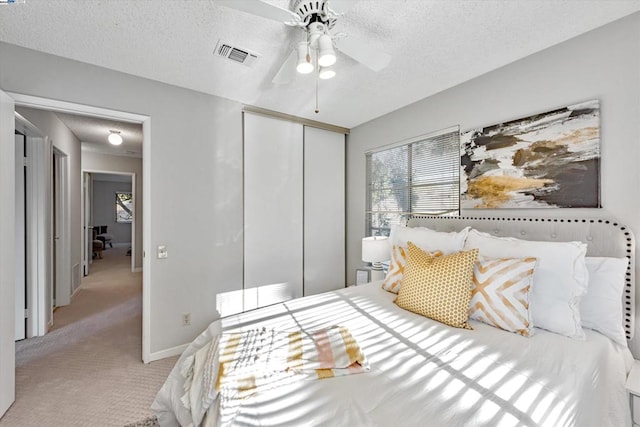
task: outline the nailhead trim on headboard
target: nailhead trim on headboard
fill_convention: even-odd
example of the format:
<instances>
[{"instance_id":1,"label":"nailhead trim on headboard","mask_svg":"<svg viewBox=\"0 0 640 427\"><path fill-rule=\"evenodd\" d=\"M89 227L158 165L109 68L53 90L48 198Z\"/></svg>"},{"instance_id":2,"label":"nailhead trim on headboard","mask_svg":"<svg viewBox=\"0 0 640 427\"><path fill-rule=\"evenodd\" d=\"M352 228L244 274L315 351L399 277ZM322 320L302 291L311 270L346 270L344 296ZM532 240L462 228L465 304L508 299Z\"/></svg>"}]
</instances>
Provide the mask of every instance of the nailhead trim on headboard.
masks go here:
<instances>
[{"instance_id":1,"label":"nailhead trim on headboard","mask_svg":"<svg viewBox=\"0 0 640 427\"><path fill-rule=\"evenodd\" d=\"M457 231L465 226L465 222L496 222L496 228L500 222L531 223L555 223L579 226L584 223L587 231L590 224L594 224L611 227L611 239L621 238L620 242L624 242L624 252L629 261L625 279L625 286L622 300L623 304L623 325L627 339L631 339L634 335L635 313L634 289L635 269L635 237L629 228L613 220L597 219L537 218L493 217L461 217L439 216L421 216L417 215L412 217L407 221L409 226L435 226L440 222L450 224L449 230L442 229L438 231ZM497 228L490 230L491 223L479 230L498 235L501 231ZM524 238L529 232L524 229L511 237ZM587 233L586 238L580 239L589 245L594 238ZM554 240L557 236L555 231L549 237ZM603 254L596 254L600 256L614 256ZM457 228L451 224L460 224Z\"/></svg>"}]
</instances>

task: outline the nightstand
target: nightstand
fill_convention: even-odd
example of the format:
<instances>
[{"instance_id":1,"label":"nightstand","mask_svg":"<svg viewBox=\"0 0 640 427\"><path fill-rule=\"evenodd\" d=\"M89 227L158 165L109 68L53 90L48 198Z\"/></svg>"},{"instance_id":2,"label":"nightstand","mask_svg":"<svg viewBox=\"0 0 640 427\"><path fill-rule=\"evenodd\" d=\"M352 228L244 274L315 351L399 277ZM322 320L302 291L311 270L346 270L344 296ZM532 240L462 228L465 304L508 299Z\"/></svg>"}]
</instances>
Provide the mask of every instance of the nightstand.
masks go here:
<instances>
[{"instance_id":1,"label":"nightstand","mask_svg":"<svg viewBox=\"0 0 640 427\"><path fill-rule=\"evenodd\" d=\"M355 286L360 285L368 283L371 281L371 271L368 269L364 269L360 268L362 269L356 269L356 275Z\"/></svg>"},{"instance_id":2,"label":"nightstand","mask_svg":"<svg viewBox=\"0 0 640 427\"><path fill-rule=\"evenodd\" d=\"M634 427L640 427L640 360L635 360L632 368L628 376L626 384L626 389L629 394L629 399L633 424Z\"/></svg>"}]
</instances>

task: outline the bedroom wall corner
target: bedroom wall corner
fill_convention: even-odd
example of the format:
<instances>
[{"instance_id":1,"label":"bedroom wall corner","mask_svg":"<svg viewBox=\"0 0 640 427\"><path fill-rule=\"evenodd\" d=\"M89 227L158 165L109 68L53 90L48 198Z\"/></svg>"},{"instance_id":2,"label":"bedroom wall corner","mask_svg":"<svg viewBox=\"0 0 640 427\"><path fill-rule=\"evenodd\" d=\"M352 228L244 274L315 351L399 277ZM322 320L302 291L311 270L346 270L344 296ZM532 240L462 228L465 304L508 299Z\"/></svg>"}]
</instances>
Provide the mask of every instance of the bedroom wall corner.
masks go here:
<instances>
[{"instance_id":1,"label":"bedroom wall corner","mask_svg":"<svg viewBox=\"0 0 640 427\"><path fill-rule=\"evenodd\" d=\"M354 270L360 266L360 241L365 231L365 151L458 124L462 131L533 114L591 99L599 99L601 107L601 209L475 210L462 211L463 216L520 217L611 218L629 226L635 233L640 233L640 171L637 166L640 161L640 96L640 13L636 13L439 93L352 129L349 139L347 157L348 170L347 189L349 196L347 207L347 268L349 281L353 281ZM636 322L635 338L631 343L632 353L640 358L640 322ZM636 292L636 308L638 304L640 292Z\"/></svg>"}]
</instances>

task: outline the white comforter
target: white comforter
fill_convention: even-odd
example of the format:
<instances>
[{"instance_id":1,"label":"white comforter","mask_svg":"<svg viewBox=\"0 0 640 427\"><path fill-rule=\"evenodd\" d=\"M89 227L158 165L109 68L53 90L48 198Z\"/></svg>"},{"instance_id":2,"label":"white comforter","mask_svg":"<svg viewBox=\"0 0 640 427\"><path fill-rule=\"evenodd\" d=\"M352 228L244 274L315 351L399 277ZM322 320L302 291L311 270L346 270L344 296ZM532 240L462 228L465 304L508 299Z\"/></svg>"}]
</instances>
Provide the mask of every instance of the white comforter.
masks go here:
<instances>
[{"instance_id":1,"label":"white comforter","mask_svg":"<svg viewBox=\"0 0 640 427\"><path fill-rule=\"evenodd\" d=\"M630 352L597 332L586 330L586 341L577 341L538 329L532 339L505 332L478 322L471 321L474 330L455 329L399 308L393 302L395 295L381 290L378 282L296 300L215 321L187 348L171 373L152 406L162 426L218 425L269 426L523 426L620 426L631 425L624 383L633 360ZM202 398L202 366L185 391L185 369L195 364L194 354L204 346L215 345L220 332L267 326L280 330L315 329L335 324L346 326L357 340L371 365L370 373L315 381L299 381L245 398L232 413L219 414L218 402ZM183 404L185 392L190 395L189 409Z\"/></svg>"}]
</instances>

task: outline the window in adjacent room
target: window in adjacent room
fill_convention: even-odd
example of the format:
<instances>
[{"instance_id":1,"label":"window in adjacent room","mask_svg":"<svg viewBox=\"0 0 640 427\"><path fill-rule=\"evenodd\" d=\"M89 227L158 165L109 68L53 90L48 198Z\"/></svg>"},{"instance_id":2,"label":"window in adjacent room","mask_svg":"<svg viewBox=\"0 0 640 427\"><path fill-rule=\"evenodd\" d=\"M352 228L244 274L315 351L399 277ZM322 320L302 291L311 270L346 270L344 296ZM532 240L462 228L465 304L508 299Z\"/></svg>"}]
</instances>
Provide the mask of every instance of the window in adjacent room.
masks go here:
<instances>
[{"instance_id":1,"label":"window in adjacent room","mask_svg":"<svg viewBox=\"0 0 640 427\"><path fill-rule=\"evenodd\" d=\"M367 202L366 217L367 235L389 235L391 225L404 223L412 215L459 215L459 196L460 192L459 177L460 159L459 128L455 127L430 135L423 136L390 148L368 153L366 157Z\"/></svg>"},{"instance_id":2,"label":"window in adjacent room","mask_svg":"<svg viewBox=\"0 0 640 427\"><path fill-rule=\"evenodd\" d=\"M116 223L131 223L133 218L133 204L132 193L128 192L116 192L115 197Z\"/></svg>"}]
</instances>

